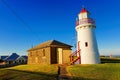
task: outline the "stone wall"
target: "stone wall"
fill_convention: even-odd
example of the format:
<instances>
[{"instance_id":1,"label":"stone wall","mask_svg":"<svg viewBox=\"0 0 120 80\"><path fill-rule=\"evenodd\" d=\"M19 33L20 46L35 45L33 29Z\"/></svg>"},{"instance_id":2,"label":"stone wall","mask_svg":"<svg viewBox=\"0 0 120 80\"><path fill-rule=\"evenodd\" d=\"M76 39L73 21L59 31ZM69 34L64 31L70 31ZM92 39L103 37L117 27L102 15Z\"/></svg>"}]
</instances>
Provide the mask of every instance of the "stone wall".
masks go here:
<instances>
[{"instance_id":1,"label":"stone wall","mask_svg":"<svg viewBox=\"0 0 120 80\"><path fill-rule=\"evenodd\" d=\"M58 56L57 52L57 48L53 48L47 47L45 48L39 49L28 51L28 64L56 64L58 62L57 59L58 58L54 58ZM69 63L70 62L70 58L69 57L71 53L72 52L70 48L62 48L63 50L63 54L62 52L63 56L62 54L63 59L62 57L63 63L62 61L63 65L65 63Z\"/></svg>"},{"instance_id":2,"label":"stone wall","mask_svg":"<svg viewBox=\"0 0 120 80\"><path fill-rule=\"evenodd\" d=\"M30 51L28 51L28 64L50 64L50 47L45 47L47 48L38 49Z\"/></svg>"},{"instance_id":3,"label":"stone wall","mask_svg":"<svg viewBox=\"0 0 120 80\"><path fill-rule=\"evenodd\" d=\"M70 63L70 58L69 57L72 52L73 51L69 48L63 48L63 64L66 63Z\"/></svg>"}]
</instances>

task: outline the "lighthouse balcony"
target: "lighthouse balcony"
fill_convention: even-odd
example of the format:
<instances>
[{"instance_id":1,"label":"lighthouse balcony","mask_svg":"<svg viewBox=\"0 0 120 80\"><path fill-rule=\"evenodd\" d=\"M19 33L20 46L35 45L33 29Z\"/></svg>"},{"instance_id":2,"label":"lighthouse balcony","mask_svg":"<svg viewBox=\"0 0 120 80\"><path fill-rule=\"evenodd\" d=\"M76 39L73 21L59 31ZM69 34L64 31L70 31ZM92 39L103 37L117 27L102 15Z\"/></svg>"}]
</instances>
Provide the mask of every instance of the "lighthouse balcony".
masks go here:
<instances>
[{"instance_id":1,"label":"lighthouse balcony","mask_svg":"<svg viewBox=\"0 0 120 80\"><path fill-rule=\"evenodd\" d=\"M95 25L95 21L91 18L82 18L84 19L77 20L76 23L76 28L78 25L91 24Z\"/></svg>"}]
</instances>

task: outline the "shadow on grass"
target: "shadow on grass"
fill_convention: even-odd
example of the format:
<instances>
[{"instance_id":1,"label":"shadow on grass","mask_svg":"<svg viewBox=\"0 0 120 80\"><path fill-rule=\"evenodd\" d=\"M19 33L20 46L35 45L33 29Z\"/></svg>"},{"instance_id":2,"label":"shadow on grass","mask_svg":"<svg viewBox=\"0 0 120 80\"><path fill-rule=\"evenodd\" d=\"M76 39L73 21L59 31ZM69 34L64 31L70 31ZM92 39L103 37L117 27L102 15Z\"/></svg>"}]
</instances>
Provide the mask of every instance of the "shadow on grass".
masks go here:
<instances>
[{"instance_id":1,"label":"shadow on grass","mask_svg":"<svg viewBox=\"0 0 120 80\"><path fill-rule=\"evenodd\" d=\"M89 78L77 77L72 77L71 80L102 80L100 79L93 79ZM104 80L106 79L101 79Z\"/></svg>"},{"instance_id":2,"label":"shadow on grass","mask_svg":"<svg viewBox=\"0 0 120 80\"><path fill-rule=\"evenodd\" d=\"M57 74L53 74L40 72L24 71L22 70L10 69L6 69L6 72L4 74L0 75L0 80L57 80L58 76Z\"/></svg>"}]
</instances>

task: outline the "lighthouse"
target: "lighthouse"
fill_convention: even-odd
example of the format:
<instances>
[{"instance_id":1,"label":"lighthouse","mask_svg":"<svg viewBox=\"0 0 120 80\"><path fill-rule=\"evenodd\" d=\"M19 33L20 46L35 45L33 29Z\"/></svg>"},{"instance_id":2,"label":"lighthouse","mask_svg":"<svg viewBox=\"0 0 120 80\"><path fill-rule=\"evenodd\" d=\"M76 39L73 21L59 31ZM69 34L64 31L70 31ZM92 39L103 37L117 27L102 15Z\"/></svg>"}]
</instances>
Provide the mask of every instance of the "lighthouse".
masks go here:
<instances>
[{"instance_id":1,"label":"lighthouse","mask_svg":"<svg viewBox=\"0 0 120 80\"><path fill-rule=\"evenodd\" d=\"M95 35L95 31L96 27L95 22L90 16L90 12L83 7L81 11L78 15L78 18L76 22L76 26L75 28L77 32L77 49L79 52L80 53L76 56L80 57L80 63L83 64L96 64L100 63L100 58L98 48L96 39Z\"/></svg>"}]
</instances>

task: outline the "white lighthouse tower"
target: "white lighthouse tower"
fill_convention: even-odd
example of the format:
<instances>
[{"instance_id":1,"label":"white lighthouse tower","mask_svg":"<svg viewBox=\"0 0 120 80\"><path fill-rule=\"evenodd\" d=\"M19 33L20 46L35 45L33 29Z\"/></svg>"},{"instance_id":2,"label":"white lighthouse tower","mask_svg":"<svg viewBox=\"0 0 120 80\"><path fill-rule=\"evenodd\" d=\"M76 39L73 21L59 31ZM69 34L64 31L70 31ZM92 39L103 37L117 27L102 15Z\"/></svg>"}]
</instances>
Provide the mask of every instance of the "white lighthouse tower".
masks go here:
<instances>
[{"instance_id":1,"label":"white lighthouse tower","mask_svg":"<svg viewBox=\"0 0 120 80\"><path fill-rule=\"evenodd\" d=\"M78 55L80 58L81 64L96 64L100 63L100 58L97 45L95 34L95 27L96 29L95 21L91 18L90 17L90 13L84 8L83 7L81 11L78 15L78 20L76 22L77 40L77 49L80 50L80 55Z\"/></svg>"}]
</instances>

